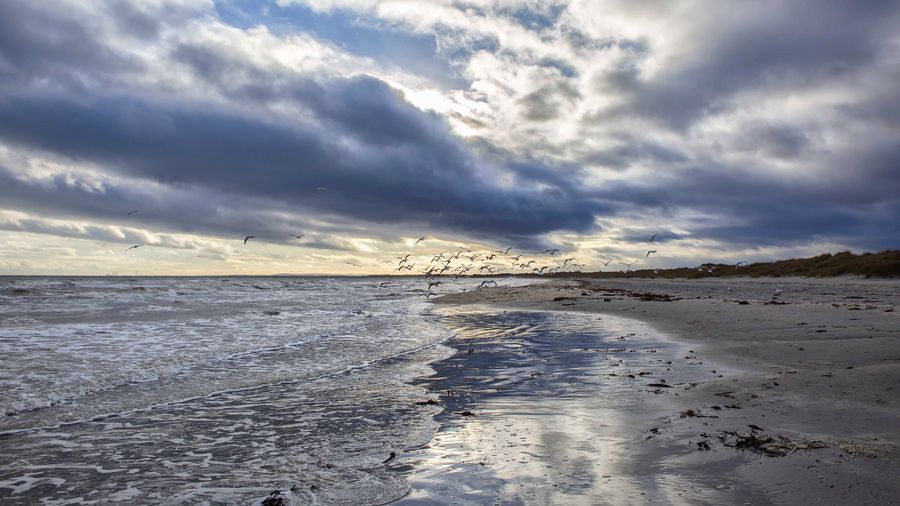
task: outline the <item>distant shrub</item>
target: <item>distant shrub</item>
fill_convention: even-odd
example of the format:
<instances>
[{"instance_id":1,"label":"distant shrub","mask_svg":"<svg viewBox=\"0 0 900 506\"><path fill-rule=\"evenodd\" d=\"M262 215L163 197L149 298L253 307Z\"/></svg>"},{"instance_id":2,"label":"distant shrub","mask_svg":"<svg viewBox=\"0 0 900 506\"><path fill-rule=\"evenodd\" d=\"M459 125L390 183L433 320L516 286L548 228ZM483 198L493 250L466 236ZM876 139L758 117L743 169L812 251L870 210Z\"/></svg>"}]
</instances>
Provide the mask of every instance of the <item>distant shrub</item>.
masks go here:
<instances>
[{"instance_id":1,"label":"distant shrub","mask_svg":"<svg viewBox=\"0 0 900 506\"><path fill-rule=\"evenodd\" d=\"M709 270L703 270L693 267L687 267L659 270L643 269L630 272L573 272L554 274L553 277L648 278L683 278L692 279L712 277L733 277L737 276L758 277L831 277L847 275L884 278L900 277L900 250L886 250L881 252L856 254L846 251L835 253L828 253L809 258L780 260L776 261L755 263L738 267L730 264L704 264L713 268Z\"/></svg>"}]
</instances>

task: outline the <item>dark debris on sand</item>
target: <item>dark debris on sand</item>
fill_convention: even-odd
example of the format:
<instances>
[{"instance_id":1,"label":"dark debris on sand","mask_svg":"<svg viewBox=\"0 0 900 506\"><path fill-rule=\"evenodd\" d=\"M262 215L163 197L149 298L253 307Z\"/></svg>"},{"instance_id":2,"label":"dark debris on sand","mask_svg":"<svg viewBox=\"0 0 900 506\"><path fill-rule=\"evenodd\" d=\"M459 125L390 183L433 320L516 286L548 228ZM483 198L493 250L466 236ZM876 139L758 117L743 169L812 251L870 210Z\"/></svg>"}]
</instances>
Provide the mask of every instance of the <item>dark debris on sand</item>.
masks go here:
<instances>
[{"instance_id":1,"label":"dark debris on sand","mask_svg":"<svg viewBox=\"0 0 900 506\"><path fill-rule=\"evenodd\" d=\"M823 441L815 440L806 440L794 441L783 435L771 436L759 433L758 427L751 425L751 431L746 433L740 433L736 431L722 431L718 436L719 441L726 447L749 451L771 457L781 457L791 454L798 450L804 450L828 448L829 444Z\"/></svg>"},{"instance_id":2,"label":"dark debris on sand","mask_svg":"<svg viewBox=\"0 0 900 506\"><path fill-rule=\"evenodd\" d=\"M271 492L269 496L264 499L261 503L262 506L286 506L289 504L281 494L282 491L276 490Z\"/></svg>"}]
</instances>

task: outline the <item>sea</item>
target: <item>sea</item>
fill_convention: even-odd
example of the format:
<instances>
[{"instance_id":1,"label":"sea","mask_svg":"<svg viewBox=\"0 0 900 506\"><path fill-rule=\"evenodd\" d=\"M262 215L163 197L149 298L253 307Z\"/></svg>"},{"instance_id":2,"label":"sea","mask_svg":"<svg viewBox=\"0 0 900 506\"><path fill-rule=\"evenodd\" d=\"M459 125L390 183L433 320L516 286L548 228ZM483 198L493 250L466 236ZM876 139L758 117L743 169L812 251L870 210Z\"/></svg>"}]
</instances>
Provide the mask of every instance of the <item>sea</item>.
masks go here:
<instances>
[{"instance_id":1,"label":"sea","mask_svg":"<svg viewBox=\"0 0 900 506\"><path fill-rule=\"evenodd\" d=\"M402 497L410 488L401 474L384 465L403 451L428 443L438 428L434 418L440 408L422 402L428 392L412 380L432 374L431 364L454 353L445 343L452 333L427 299L427 283L420 278L273 277L1 277L0 282L0 504L258 504L278 490L294 504L380 504ZM476 289L483 279L445 279L432 290L440 294ZM497 279L500 284L524 284L526 280Z\"/></svg>"}]
</instances>

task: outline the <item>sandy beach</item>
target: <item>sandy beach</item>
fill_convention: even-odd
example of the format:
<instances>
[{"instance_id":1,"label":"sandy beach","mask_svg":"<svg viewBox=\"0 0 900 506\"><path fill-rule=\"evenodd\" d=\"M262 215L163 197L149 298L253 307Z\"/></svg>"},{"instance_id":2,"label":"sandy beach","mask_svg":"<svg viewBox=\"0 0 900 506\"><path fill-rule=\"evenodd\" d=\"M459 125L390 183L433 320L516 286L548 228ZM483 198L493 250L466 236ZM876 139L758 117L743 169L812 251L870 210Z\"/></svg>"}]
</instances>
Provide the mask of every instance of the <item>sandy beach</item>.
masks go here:
<instances>
[{"instance_id":1,"label":"sandy beach","mask_svg":"<svg viewBox=\"0 0 900 506\"><path fill-rule=\"evenodd\" d=\"M465 319L456 322L457 337L449 343L461 352L434 365L437 373L424 384L445 410L437 416L443 427L428 447L407 452L412 490L405 503L452 502L491 503L494 499L525 503L644 504L891 504L900 497L900 430L900 319L896 310L900 296L900 281L839 278L829 279L626 280L556 280L523 287L499 287L444 296L436 302L444 311L518 318L519 326L551 314L594 319L611 337L576 335L559 322L518 335L515 324L493 329ZM574 465L580 458L590 462L586 467ZM533 353L527 365L519 357ZM585 329L584 320L570 328Z\"/></svg>"}]
</instances>

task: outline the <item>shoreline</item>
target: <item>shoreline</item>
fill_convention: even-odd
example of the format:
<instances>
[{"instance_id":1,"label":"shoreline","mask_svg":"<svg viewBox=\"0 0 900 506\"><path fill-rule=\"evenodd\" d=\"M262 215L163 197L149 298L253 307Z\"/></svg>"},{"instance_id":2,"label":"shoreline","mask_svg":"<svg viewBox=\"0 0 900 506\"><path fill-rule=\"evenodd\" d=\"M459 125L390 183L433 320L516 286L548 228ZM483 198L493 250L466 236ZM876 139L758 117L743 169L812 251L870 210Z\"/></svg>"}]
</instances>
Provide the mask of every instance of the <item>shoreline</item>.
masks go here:
<instances>
[{"instance_id":1,"label":"shoreline","mask_svg":"<svg viewBox=\"0 0 900 506\"><path fill-rule=\"evenodd\" d=\"M720 484L696 468L677 475L666 470L649 471L655 465L677 455L672 449L647 442L650 429L667 423L671 407L665 398L687 387L698 374L676 360L688 349L640 321L555 310L524 310L477 305L447 308L449 324L458 332L447 344L459 352L430 364L435 373L416 382L429 390L429 401L442 410L435 416L441 427L427 446L407 450L400 461L409 475L410 493L396 504L412 505L435 504L539 503L544 504L642 504L649 501L677 504L761 503L761 496L754 491L715 489ZM715 375L706 370L705 379Z\"/></svg>"},{"instance_id":2,"label":"shoreline","mask_svg":"<svg viewBox=\"0 0 900 506\"><path fill-rule=\"evenodd\" d=\"M500 287L443 296L434 302L440 306L488 305L510 310L516 308L619 316L644 322L692 350L683 360L702 369L704 360L724 365L731 372L702 381L666 397L671 414L661 427L635 427L635 436L642 436L641 431L655 429L646 439L667 451L666 466L692 474L703 468L714 478L725 480L728 488L778 504L803 502L872 504L889 503L900 496L897 422L900 418L900 406L895 395L900 383L900 319L894 309L900 297L900 282L885 280L730 279L726 280L558 280L524 287ZM653 450L644 465L653 465Z\"/></svg>"}]
</instances>

